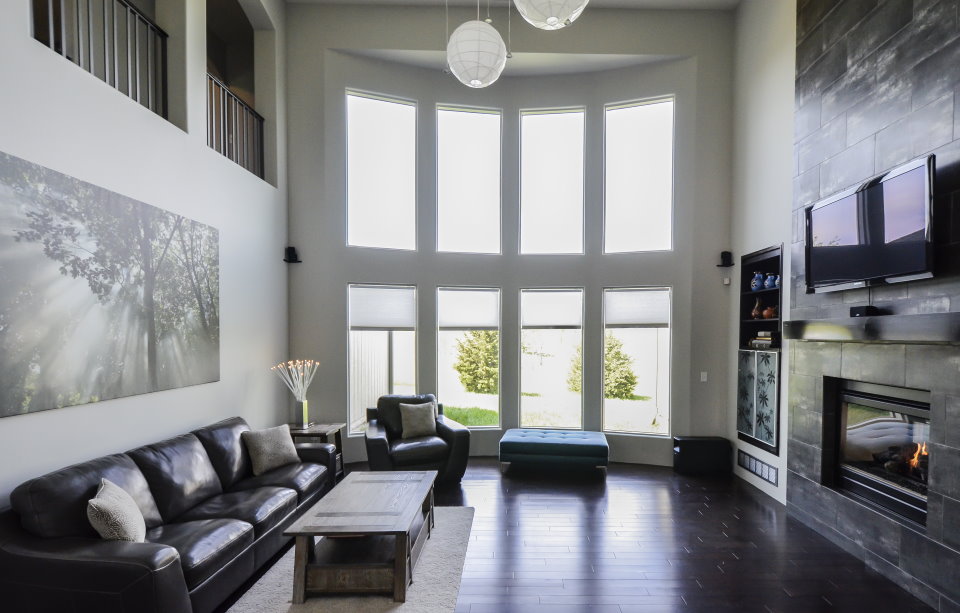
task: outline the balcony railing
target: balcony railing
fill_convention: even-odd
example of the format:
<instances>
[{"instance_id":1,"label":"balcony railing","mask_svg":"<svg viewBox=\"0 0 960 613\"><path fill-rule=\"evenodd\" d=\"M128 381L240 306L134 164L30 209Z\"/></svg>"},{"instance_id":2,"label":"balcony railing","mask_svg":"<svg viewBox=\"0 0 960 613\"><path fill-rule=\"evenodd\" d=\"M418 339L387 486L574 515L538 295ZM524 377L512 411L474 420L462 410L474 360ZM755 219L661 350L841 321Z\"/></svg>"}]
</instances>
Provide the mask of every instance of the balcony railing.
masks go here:
<instances>
[{"instance_id":1,"label":"balcony railing","mask_svg":"<svg viewBox=\"0 0 960 613\"><path fill-rule=\"evenodd\" d=\"M135 7L124 0L33 0L34 37L61 55L159 115L167 118L167 34Z\"/></svg>"},{"instance_id":2,"label":"balcony railing","mask_svg":"<svg viewBox=\"0 0 960 613\"><path fill-rule=\"evenodd\" d=\"M261 178L264 176L263 148L263 118L229 90L228 86L208 73L207 99L208 103L208 120L207 133L208 145L220 153Z\"/></svg>"}]
</instances>

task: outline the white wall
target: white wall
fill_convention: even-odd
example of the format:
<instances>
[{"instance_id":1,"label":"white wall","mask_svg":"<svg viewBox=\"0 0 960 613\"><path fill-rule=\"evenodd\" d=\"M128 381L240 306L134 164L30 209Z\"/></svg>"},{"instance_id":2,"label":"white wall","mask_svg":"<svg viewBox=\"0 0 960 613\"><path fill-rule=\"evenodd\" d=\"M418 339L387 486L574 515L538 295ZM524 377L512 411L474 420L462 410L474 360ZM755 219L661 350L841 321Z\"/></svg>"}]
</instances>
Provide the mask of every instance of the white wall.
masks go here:
<instances>
[{"instance_id":1,"label":"white wall","mask_svg":"<svg viewBox=\"0 0 960 613\"><path fill-rule=\"evenodd\" d=\"M517 347L517 290L523 286L586 286L585 363L601 364L600 287L620 285L671 285L674 289L673 434L725 434L728 379L727 327L730 289L722 286L718 252L729 247L733 17L731 13L588 10L571 28L558 32L541 32L514 20L513 52L645 54L681 57L670 62L595 75L505 79L486 90L470 90L443 73L350 56L337 50L362 49L436 50L444 47L443 9L291 4L288 8L288 105L290 126L290 237L305 262L291 271L291 354L318 359L322 367L310 392L311 409L323 420L348 421L346 286L350 282L416 283L420 288L418 384L421 392L435 391L435 287L445 285L502 286L503 347ZM676 248L672 254L603 255L599 246L602 229L601 141L602 103L667 93L677 93ZM344 89L347 85L421 100L419 115L418 252L384 252L345 247ZM586 255L544 257L517 255L516 150L517 108L568 105L588 105ZM504 107L503 256L435 254L435 233L433 104L439 102ZM673 460L669 439L610 435L613 460L668 464ZM518 356L504 350L501 367L503 427L517 427ZM585 429L600 429L600 371L584 372ZM471 439L473 455L494 455L501 431L476 431ZM362 437L346 440L347 462L363 459ZM451 11L451 25L469 19L469 11ZM711 374L708 383L699 383L699 371Z\"/></svg>"},{"instance_id":2,"label":"white wall","mask_svg":"<svg viewBox=\"0 0 960 613\"><path fill-rule=\"evenodd\" d=\"M29 1L5 3L0 24L0 80L4 85L0 103L0 150L77 178L218 228L220 241L221 381L209 384L0 419L0 507L7 506L9 492L22 481L69 464L148 443L234 415L242 415L257 428L285 422L288 395L267 367L287 356L287 270L281 260L286 237L286 194L281 155L278 190L206 147L204 118L181 112L190 134L142 107L36 41L31 36ZM191 25L183 42L191 68L179 92L187 91L180 109L205 109L203 22ZM282 42L283 0L264 2L278 29L275 36ZM203 2L188 1L190 12L179 15L203 18ZM267 118L275 127L283 116L275 113ZM284 149L283 125L279 126L280 149ZM266 55L283 54L283 44ZM282 81L282 68L273 72Z\"/></svg>"},{"instance_id":3,"label":"white wall","mask_svg":"<svg viewBox=\"0 0 960 613\"><path fill-rule=\"evenodd\" d=\"M792 197L794 78L796 9L794 0L742 0L736 14L732 247L737 263L740 256L766 247L784 243L782 279L790 279L791 209ZM779 483L776 487L737 466L735 473L784 504L786 495L786 444L788 428L787 395L789 364L788 351L783 351L781 364L780 437L781 444L778 457L736 439L736 370L730 369L728 435L736 446L779 469ZM729 316L730 344L727 354L733 365L738 344L738 294L731 291ZM782 283L781 320L789 319L790 283ZM740 272L735 267L731 273L735 286Z\"/></svg>"}]
</instances>

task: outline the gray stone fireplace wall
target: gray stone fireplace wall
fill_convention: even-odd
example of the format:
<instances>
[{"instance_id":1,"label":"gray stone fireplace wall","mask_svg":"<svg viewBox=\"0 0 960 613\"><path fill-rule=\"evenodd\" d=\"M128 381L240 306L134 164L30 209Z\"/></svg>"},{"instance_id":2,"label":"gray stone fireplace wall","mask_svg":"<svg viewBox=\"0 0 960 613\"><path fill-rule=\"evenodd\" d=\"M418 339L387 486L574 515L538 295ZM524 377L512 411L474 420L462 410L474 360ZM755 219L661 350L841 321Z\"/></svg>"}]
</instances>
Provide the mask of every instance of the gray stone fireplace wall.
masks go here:
<instances>
[{"instance_id":1,"label":"gray stone fireplace wall","mask_svg":"<svg viewBox=\"0 0 960 613\"><path fill-rule=\"evenodd\" d=\"M844 318L851 306L871 303L890 313L901 315L960 312L960 26L959 0L798 0L795 148L790 320ZM960 346L943 343L924 344L788 341L791 367L787 377L789 419L787 493L788 512L939 610L960 612ZM804 206L927 152L937 154L934 213L936 278L879 288L811 295L805 294L803 262ZM929 514L925 529L892 518L822 484L824 376L932 391Z\"/></svg>"},{"instance_id":2,"label":"gray stone fireplace wall","mask_svg":"<svg viewBox=\"0 0 960 613\"><path fill-rule=\"evenodd\" d=\"M939 610L960 612L960 425L960 347L954 345L791 341L788 350L792 352L789 385L790 436L788 446L787 504L789 513ZM822 485L824 376L931 391L931 415L930 468L927 527L923 528L892 517L839 491Z\"/></svg>"}]
</instances>

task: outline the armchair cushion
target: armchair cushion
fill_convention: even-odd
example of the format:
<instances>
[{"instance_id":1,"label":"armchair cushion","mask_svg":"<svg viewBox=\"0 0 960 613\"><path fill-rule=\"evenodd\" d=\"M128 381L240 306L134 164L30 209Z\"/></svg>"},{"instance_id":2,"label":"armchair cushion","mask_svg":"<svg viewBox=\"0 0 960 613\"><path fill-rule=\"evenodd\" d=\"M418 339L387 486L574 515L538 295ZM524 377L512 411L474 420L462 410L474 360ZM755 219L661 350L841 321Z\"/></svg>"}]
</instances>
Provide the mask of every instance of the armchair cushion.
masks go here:
<instances>
[{"instance_id":1,"label":"armchair cushion","mask_svg":"<svg viewBox=\"0 0 960 613\"><path fill-rule=\"evenodd\" d=\"M390 446L390 454L394 465L399 467L435 463L441 463L445 461L449 452L449 445L441 438L437 436L425 436L411 439L400 439L392 442Z\"/></svg>"},{"instance_id":2,"label":"armchair cushion","mask_svg":"<svg viewBox=\"0 0 960 613\"><path fill-rule=\"evenodd\" d=\"M192 589L222 568L252 544L254 539L254 531L251 525L242 521L231 519L207 519L179 523L167 524L148 531L146 541L153 543L158 543L170 546L179 552L183 574L189 589Z\"/></svg>"},{"instance_id":3,"label":"armchair cushion","mask_svg":"<svg viewBox=\"0 0 960 613\"><path fill-rule=\"evenodd\" d=\"M402 428L401 439L410 439L419 437L436 435L436 404L432 403L414 404L399 403L399 407L401 415Z\"/></svg>"},{"instance_id":4,"label":"armchair cushion","mask_svg":"<svg viewBox=\"0 0 960 613\"><path fill-rule=\"evenodd\" d=\"M273 469L290 464L299 463L300 459L292 439L287 423L279 426L258 431L247 431L241 433L241 437L249 452L252 464L254 476L259 476Z\"/></svg>"},{"instance_id":5,"label":"armchair cushion","mask_svg":"<svg viewBox=\"0 0 960 613\"><path fill-rule=\"evenodd\" d=\"M399 403L412 404L422 404L431 402L436 404L436 397L432 394L422 394L420 395L385 395L380 397L377 403L378 417L377 422L384 427L388 436L392 440L402 437L402 420Z\"/></svg>"},{"instance_id":6,"label":"armchair cushion","mask_svg":"<svg viewBox=\"0 0 960 613\"><path fill-rule=\"evenodd\" d=\"M88 502L87 511L88 518L91 524L101 537L107 540L116 540L138 542L144 542L146 531L145 520L135 500L125 491L107 479L101 479L101 484L95 497Z\"/></svg>"}]
</instances>

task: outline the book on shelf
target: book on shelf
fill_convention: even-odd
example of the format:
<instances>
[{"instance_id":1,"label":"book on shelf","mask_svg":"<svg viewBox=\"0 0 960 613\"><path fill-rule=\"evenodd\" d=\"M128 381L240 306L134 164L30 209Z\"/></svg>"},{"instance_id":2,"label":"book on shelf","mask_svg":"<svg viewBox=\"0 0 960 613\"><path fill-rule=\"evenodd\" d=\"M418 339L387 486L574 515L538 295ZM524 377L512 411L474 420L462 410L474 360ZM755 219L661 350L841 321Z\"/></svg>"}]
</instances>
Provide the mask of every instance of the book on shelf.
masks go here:
<instances>
[{"instance_id":1,"label":"book on shelf","mask_svg":"<svg viewBox=\"0 0 960 613\"><path fill-rule=\"evenodd\" d=\"M749 347L753 349L763 349L772 348L774 343L772 338L754 338L749 341Z\"/></svg>"},{"instance_id":2,"label":"book on shelf","mask_svg":"<svg viewBox=\"0 0 960 613\"><path fill-rule=\"evenodd\" d=\"M772 338L773 332L774 331L758 331L757 333L757 337L760 338Z\"/></svg>"}]
</instances>

